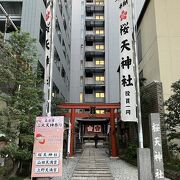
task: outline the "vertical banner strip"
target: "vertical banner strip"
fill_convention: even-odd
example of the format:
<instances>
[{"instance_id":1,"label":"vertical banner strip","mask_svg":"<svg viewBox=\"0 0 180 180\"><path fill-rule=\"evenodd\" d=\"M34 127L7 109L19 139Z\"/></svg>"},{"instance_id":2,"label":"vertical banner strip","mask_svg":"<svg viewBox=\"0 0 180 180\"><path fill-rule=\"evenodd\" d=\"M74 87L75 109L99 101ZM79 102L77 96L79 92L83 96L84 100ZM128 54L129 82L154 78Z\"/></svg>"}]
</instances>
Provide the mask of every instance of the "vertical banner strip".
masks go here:
<instances>
[{"instance_id":1,"label":"vertical banner strip","mask_svg":"<svg viewBox=\"0 0 180 180\"><path fill-rule=\"evenodd\" d=\"M121 117L122 121L137 122L136 107L137 109L136 96L135 80L134 67L134 56L133 39L132 34L133 34L132 13L132 9L130 0L120 0L119 3L119 7L120 11L119 16L119 22L120 42L120 74L121 104Z\"/></svg>"},{"instance_id":2,"label":"vertical banner strip","mask_svg":"<svg viewBox=\"0 0 180 180\"><path fill-rule=\"evenodd\" d=\"M50 83L50 67L51 51L51 42L52 26L52 18L51 1L49 0L47 0L46 14L45 16L46 28L46 32L45 49L45 67L44 71L45 69L44 86L44 95L45 103L43 109L43 113L45 116L48 112L48 94Z\"/></svg>"}]
</instances>

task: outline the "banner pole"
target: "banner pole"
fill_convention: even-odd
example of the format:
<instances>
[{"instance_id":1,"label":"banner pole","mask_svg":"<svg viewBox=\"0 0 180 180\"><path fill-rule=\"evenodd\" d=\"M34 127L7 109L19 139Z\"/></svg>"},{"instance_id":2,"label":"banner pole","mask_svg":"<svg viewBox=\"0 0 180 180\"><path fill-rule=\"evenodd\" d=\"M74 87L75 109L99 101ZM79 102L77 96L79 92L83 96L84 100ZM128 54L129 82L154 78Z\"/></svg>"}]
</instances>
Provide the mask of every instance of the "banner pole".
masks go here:
<instances>
[{"instance_id":1,"label":"banner pole","mask_svg":"<svg viewBox=\"0 0 180 180\"><path fill-rule=\"evenodd\" d=\"M141 110L140 93L140 88L139 77L138 62L137 51L138 53L137 40L137 28L135 20L135 4L132 3L132 0L131 1L132 17L133 33L134 39L135 51L134 55L135 53L135 66L136 82L136 87L137 101L138 123L138 131L139 143L139 147L141 148L145 147L143 145L143 138L142 121Z\"/></svg>"}]
</instances>

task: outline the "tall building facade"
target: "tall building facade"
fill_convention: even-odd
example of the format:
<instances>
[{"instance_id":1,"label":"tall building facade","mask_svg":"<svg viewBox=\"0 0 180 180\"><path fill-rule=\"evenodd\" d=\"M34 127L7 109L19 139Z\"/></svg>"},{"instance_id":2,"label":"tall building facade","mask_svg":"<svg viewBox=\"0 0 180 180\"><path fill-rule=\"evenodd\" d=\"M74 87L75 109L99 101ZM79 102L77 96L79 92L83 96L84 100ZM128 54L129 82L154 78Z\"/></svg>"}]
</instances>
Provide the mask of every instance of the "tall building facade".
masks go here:
<instances>
[{"instance_id":1,"label":"tall building facade","mask_svg":"<svg viewBox=\"0 0 180 180\"><path fill-rule=\"evenodd\" d=\"M171 87L172 83L180 79L180 72L179 70L180 66L180 61L176 58L180 56L180 25L177 21L180 17L179 11L180 9L180 3L178 0L174 0L173 2L169 0L165 1L159 0L147 0L144 7L141 12L138 22L138 34L139 58L138 56L139 62L139 67L140 75L147 79L147 85L153 81L157 81L162 82L164 100L170 97L171 93Z\"/></svg>"},{"instance_id":2,"label":"tall building facade","mask_svg":"<svg viewBox=\"0 0 180 180\"><path fill-rule=\"evenodd\" d=\"M71 52L71 74L70 97L70 102L79 103L106 103L119 102L119 78L117 70L119 63L119 42L118 33L119 35L118 24L119 10L115 1L109 0L72 0L72 31L71 38L72 36L71 45L72 45Z\"/></svg>"},{"instance_id":3,"label":"tall building facade","mask_svg":"<svg viewBox=\"0 0 180 180\"><path fill-rule=\"evenodd\" d=\"M70 77L70 56L71 40L70 42L71 36L71 0L57 0L56 11L56 28L54 36L54 48L53 81L53 92L52 96L60 97L64 99L65 101L69 101ZM45 18L46 4L46 0L1 0L0 2L6 11L10 16L15 25L20 29L25 32L29 32L31 36L37 40L37 45L39 56L39 64L44 70L45 54L45 35L46 29ZM2 11L0 11L0 30L4 33L5 25L5 17ZM15 30L11 25L7 29L7 33Z\"/></svg>"},{"instance_id":4,"label":"tall building facade","mask_svg":"<svg viewBox=\"0 0 180 180\"><path fill-rule=\"evenodd\" d=\"M180 53L180 23L177 21L180 17L180 1L176 0L173 1L169 0L164 1L162 0L146 0L144 5L141 11L139 18L137 22L138 31L137 38L138 46L139 54L138 52L139 67L140 77L146 78L146 84L148 84L147 88L153 84L159 84L155 81L162 83L162 91L160 90L160 94L162 94L162 98L157 98L157 100L162 102L162 104L158 110L159 114L164 107L163 102L169 98L172 94L171 87L172 84L180 79L180 63L179 59ZM161 126L165 125L164 124L164 115L161 120ZM179 139L172 140L179 145L180 145ZM177 126L177 132L180 132L179 126ZM154 107L158 105L158 103L152 105ZM167 138L165 134L162 139ZM160 88L156 92L157 94ZM154 95L153 98L156 98Z\"/></svg>"}]
</instances>

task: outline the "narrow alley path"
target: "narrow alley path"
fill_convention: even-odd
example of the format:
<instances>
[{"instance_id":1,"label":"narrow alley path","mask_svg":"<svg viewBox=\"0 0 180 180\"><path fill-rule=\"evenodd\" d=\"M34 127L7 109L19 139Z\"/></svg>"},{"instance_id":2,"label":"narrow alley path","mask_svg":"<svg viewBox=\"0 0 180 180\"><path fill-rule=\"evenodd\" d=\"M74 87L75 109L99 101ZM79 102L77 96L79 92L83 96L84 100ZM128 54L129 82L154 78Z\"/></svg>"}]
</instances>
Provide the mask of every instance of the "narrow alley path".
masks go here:
<instances>
[{"instance_id":1,"label":"narrow alley path","mask_svg":"<svg viewBox=\"0 0 180 180\"><path fill-rule=\"evenodd\" d=\"M75 169L72 177L71 180L114 180L114 179L111 173L103 152L96 148L85 148L85 149L80 160Z\"/></svg>"}]
</instances>

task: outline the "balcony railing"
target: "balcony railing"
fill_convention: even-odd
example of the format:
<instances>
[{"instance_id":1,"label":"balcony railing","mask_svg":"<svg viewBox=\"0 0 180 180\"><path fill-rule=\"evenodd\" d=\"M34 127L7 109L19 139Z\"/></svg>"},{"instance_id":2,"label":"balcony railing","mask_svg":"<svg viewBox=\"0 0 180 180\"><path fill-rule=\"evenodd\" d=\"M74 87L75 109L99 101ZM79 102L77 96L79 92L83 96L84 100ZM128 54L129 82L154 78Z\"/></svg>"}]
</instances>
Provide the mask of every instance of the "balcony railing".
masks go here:
<instances>
[{"instance_id":1,"label":"balcony railing","mask_svg":"<svg viewBox=\"0 0 180 180\"><path fill-rule=\"evenodd\" d=\"M98 52L104 52L106 50L104 49L96 49L95 46L86 46L85 49L85 51Z\"/></svg>"},{"instance_id":2,"label":"balcony railing","mask_svg":"<svg viewBox=\"0 0 180 180\"><path fill-rule=\"evenodd\" d=\"M85 85L89 85L98 86L104 86L105 84L105 82L103 81L97 81L93 78L85 78Z\"/></svg>"},{"instance_id":3,"label":"balcony railing","mask_svg":"<svg viewBox=\"0 0 180 180\"><path fill-rule=\"evenodd\" d=\"M85 68L104 68L106 66L103 64L98 64L98 65L94 63L96 62L85 62Z\"/></svg>"},{"instance_id":4,"label":"balcony railing","mask_svg":"<svg viewBox=\"0 0 180 180\"><path fill-rule=\"evenodd\" d=\"M86 12L90 13L95 12L99 12L103 13L104 11L104 5L103 4L101 5L97 5L92 3L90 4L86 4Z\"/></svg>"},{"instance_id":5,"label":"balcony railing","mask_svg":"<svg viewBox=\"0 0 180 180\"><path fill-rule=\"evenodd\" d=\"M100 20L92 19L93 20L86 19L86 23L85 21L87 27L104 27L104 20Z\"/></svg>"}]
</instances>

